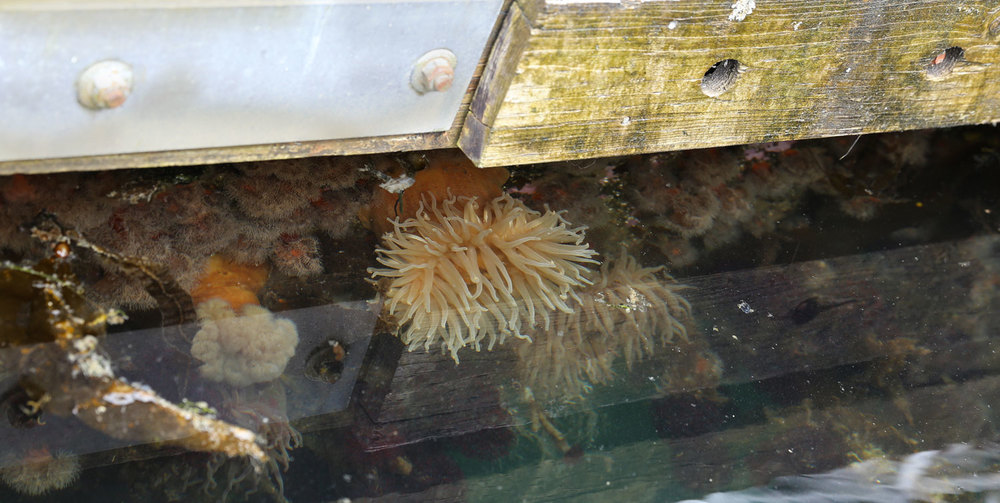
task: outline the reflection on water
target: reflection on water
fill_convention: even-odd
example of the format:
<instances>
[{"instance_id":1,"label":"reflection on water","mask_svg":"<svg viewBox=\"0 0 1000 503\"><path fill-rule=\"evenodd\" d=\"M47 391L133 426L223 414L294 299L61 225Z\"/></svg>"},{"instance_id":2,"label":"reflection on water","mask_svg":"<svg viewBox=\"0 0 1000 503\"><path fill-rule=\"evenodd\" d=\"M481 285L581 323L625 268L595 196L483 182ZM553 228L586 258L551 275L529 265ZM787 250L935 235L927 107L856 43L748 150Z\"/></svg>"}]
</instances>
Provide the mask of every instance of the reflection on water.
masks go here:
<instances>
[{"instance_id":1,"label":"reflection on water","mask_svg":"<svg viewBox=\"0 0 1000 503\"><path fill-rule=\"evenodd\" d=\"M1000 452L994 447L978 449L965 444L954 444L941 450L923 451L907 456L898 462L881 457L858 462L831 472L806 476L788 476L779 478L767 488L759 488L729 493L714 493L701 500L688 500L683 503L742 503L765 502L773 503L792 502L798 503L871 501L878 502L939 501L945 496L984 493L987 502L997 501L1000 495L995 492L1000 490Z\"/></svg>"},{"instance_id":2,"label":"reflection on water","mask_svg":"<svg viewBox=\"0 0 1000 503\"><path fill-rule=\"evenodd\" d=\"M1000 244L996 186L1000 188L1000 140L989 127L866 136L843 159L854 138L791 142L490 170L473 169L452 152L317 159L170 169L0 177L0 372L4 418L0 431L0 501L51 500L138 501L333 501L339 498L481 500L926 501L996 491L993 402L997 393L995 343Z\"/></svg>"}]
</instances>

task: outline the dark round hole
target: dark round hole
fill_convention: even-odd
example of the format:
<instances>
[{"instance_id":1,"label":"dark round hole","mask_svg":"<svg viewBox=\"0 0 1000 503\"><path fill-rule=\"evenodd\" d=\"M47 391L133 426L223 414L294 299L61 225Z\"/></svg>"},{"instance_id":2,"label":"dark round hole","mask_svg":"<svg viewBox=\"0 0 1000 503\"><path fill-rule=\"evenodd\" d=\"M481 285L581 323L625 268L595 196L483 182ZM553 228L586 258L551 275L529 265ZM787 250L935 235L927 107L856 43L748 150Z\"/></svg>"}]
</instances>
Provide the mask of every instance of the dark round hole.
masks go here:
<instances>
[{"instance_id":1,"label":"dark round hole","mask_svg":"<svg viewBox=\"0 0 1000 503\"><path fill-rule=\"evenodd\" d=\"M728 59L717 62L707 70L702 79L700 84L701 90L706 96L712 97L716 97L729 90L736 81L743 70L739 61L734 59Z\"/></svg>"},{"instance_id":2,"label":"dark round hole","mask_svg":"<svg viewBox=\"0 0 1000 503\"><path fill-rule=\"evenodd\" d=\"M961 61L964 56L964 49L957 46L953 46L941 52L932 59L926 71L929 78L934 79L938 79L943 78L951 74L957 62Z\"/></svg>"}]
</instances>

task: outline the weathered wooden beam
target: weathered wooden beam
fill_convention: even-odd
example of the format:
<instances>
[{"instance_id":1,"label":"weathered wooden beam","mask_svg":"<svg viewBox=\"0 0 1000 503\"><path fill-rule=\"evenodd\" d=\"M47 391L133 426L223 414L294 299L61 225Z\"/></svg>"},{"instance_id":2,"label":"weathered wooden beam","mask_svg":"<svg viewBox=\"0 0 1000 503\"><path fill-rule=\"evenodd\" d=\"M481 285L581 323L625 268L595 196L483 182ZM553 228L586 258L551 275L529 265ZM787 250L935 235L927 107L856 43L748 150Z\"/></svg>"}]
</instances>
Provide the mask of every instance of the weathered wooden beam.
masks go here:
<instances>
[{"instance_id":1,"label":"weathered wooden beam","mask_svg":"<svg viewBox=\"0 0 1000 503\"><path fill-rule=\"evenodd\" d=\"M1000 7L987 0L914 0L902 3L879 0L840 2L834 0L761 2L741 21L727 2L678 1L662 2L582 2L571 0L517 0L510 8L468 112L458 145L480 166L494 166L759 142L998 122L1000 110ZM712 78L703 79L716 63Z\"/></svg>"},{"instance_id":2,"label":"weathered wooden beam","mask_svg":"<svg viewBox=\"0 0 1000 503\"><path fill-rule=\"evenodd\" d=\"M617 365L618 377L589 394L589 404L596 408L672 394L693 392L721 384L733 385L848 365L873 364L884 371L871 379L885 380L884 386L914 386L1000 371L1000 348L993 335L1000 329L1000 298L993 287L1000 279L1000 238L986 237L681 279L692 288L685 292L692 306L696 327L689 328L691 343L678 341L627 371L623 364ZM373 423L361 426L370 448L375 449L517 424L524 420L504 412L504 405L516 397L516 357L506 349L489 352L461 351L462 364L456 365L448 354L420 351L403 353L388 391L376 410L363 403ZM713 379L701 369L702 355L719 358L722 379Z\"/></svg>"}]
</instances>

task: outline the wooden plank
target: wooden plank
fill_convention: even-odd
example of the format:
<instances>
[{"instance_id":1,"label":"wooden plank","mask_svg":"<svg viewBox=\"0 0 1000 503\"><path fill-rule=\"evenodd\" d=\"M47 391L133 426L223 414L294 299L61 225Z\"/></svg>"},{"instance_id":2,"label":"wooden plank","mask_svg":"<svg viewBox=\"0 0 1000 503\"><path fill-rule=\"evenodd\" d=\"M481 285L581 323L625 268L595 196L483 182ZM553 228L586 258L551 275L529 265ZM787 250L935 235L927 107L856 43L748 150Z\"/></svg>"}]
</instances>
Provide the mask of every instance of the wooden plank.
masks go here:
<instances>
[{"instance_id":1,"label":"wooden plank","mask_svg":"<svg viewBox=\"0 0 1000 503\"><path fill-rule=\"evenodd\" d=\"M562 459L547 459L506 472L465 481L464 488L469 501L673 501L701 496L709 492L735 490L768 484L774 477L827 472L858 460L882 457L898 459L913 452L942 448L950 444L993 440L993 423L1000 419L991 404L1000 398L1000 377L995 376L957 385L938 385L913 390L900 396L825 407L795 406L775 411L766 422L687 438L643 441L588 453L572 464Z\"/></svg>"},{"instance_id":2,"label":"wooden plank","mask_svg":"<svg viewBox=\"0 0 1000 503\"><path fill-rule=\"evenodd\" d=\"M377 450L421 441L433 438L454 436L486 429L513 425L513 418L504 411L499 388L513 379L516 358L511 351L504 349L492 352L464 354L461 365L456 365L449 355L436 351L419 351L403 353L387 391L378 401L372 397L359 402L369 420L355 422L356 433L368 450ZM368 378L363 376L362 385L367 387Z\"/></svg>"},{"instance_id":3,"label":"wooden plank","mask_svg":"<svg viewBox=\"0 0 1000 503\"><path fill-rule=\"evenodd\" d=\"M872 363L890 375L875 375L886 386L913 386L971 375L1000 372L1000 343L990 336L1000 331L1000 297L992 286L1000 277L1000 237L987 237L682 279L697 325L689 329L691 343L678 341L627 371L619 361L616 378L588 395L588 406L598 408L677 393L686 393L848 365ZM446 353L422 351L403 353L388 391L377 410L365 405L373 423L363 427L368 448L375 449L523 423L524 418L508 414L508 404L518 404L516 358L508 349L487 352L461 351L462 364L456 365ZM704 367L705 360L721 362L721 378ZM556 415L577 409L551 409ZM810 299L816 299L816 309L810 309Z\"/></svg>"},{"instance_id":4,"label":"wooden plank","mask_svg":"<svg viewBox=\"0 0 1000 503\"><path fill-rule=\"evenodd\" d=\"M993 122L1000 120L1000 26L1000 7L986 0L912 0L903 5L885 0L761 2L743 21L730 21L731 3L688 0L665 2L577 2L562 0L517 0L492 51L489 67L504 70L484 73L458 144L480 166L495 166L739 144ZM702 92L700 83L710 66L734 58L745 69L727 91L713 98ZM963 57L931 64L949 47L962 47Z\"/></svg>"},{"instance_id":5,"label":"wooden plank","mask_svg":"<svg viewBox=\"0 0 1000 503\"><path fill-rule=\"evenodd\" d=\"M492 92L501 91L511 84L515 76L517 63L526 47L530 34L528 23L518 3L512 3L500 27L484 68L480 82L489 83L474 94L468 111L482 123L491 124L499 110L503 96L494 96Z\"/></svg>"}]
</instances>

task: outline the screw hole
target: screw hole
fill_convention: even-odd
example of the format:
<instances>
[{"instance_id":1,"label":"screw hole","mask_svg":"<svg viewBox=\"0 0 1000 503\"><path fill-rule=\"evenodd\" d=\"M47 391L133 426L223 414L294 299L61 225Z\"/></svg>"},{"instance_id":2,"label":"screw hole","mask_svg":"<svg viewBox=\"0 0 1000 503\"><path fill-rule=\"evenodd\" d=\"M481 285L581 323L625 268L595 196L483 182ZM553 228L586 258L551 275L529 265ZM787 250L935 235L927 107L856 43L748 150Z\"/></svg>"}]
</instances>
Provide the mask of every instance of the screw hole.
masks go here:
<instances>
[{"instance_id":1,"label":"screw hole","mask_svg":"<svg viewBox=\"0 0 1000 503\"><path fill-rule=\"evenodd\" d=\"M951 74L956 64L964 58L964 49L957 46L953 46L943 51L932 59L926 70L927 77L933 80L944 78Z\"/></svg>"},{"instance_id":2,"label":"screw hole","mask_svg":"<svg viewBox=\"0 0 1000 503\"><path fill-rule=\"evenodd\" d=\"M731 88L741 74L745 69L738 60L732 59L727 59L718 62L713 65L707 70L702 79L700 84L701 90L706 96L712 97L716 97L724 93Z\"/></svg>"}]
</instances>

